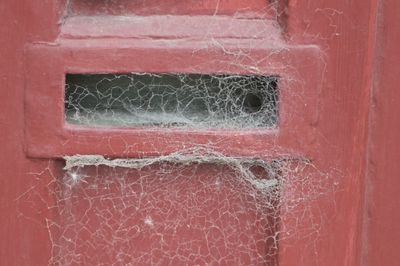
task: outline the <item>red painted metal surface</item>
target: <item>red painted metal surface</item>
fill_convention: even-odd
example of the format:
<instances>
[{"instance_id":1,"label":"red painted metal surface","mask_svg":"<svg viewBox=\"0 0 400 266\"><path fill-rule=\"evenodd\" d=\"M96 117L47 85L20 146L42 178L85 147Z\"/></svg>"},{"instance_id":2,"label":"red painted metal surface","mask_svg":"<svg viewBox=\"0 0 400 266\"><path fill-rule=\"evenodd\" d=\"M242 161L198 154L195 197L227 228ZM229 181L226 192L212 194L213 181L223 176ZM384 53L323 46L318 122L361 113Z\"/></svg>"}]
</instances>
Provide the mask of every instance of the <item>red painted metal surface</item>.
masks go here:
<instances>
[{"instance_id":1,"label":"red painted metal surface","mask_svg":"<svg viewBox=\"0 0 400 266\"><path fill-rule=\"evenodd\" d=\"M400 260L398 249L400 238L399 222L400 216L399 208L400 182L400 169L398 161L400 157L400 127L399 118L400 108L399 104L400 98L400 92L398 88L400 72L398 65L400 58L398 47L400 40L398 17L400 10L400 1L380 1L377 19L377 29L374 60L374 81L372 85L372 101L370 119L370 131L368 147L368 167L365 197L366 201L364 213L364 224L362 264L370 266L375 265L398 265Z\"/></svg>"},{"instance_id":2,"label":"red painted metal surface","mask_svg":"<svg viewBox=\"0 0 400 266\"><path fill-rule=\"evenodd\" d=\"M1 86L2 100L0 107L1 144L0 163L0 265L46 265L52 256L53 240L49 234L47 220L52 219L68 222L82 214L85 196L89 191L83 182L77 192L74 216L57 213L55 194L48 191L55 176L62 176L62 163L57 160L62 154L97 153L112 156L131 156L167 153L181 148L164 140L175 136L188 143L203 143L209 140L225 139L215 147L228 155L270 155L268 149L273 144L298 154L312 157L321 172L332 171L331 175L337 176L335 191L331 198L315 201L307 214L298 205L299 220L282 215L283 224L289 225L300 221L300 214L315 217L318 239L310 242L301 237L280 242L279 265L395 265L399 259L395 247L400 238L396 232L396 178L399 172L394 159L398 157L396 134L398 125L396 118L396 66L389 59L381 60L381 55L396 54L397 35L392 40L388 31L382 31L375 48L377 1L354 1L350 3L331 0L310 2L305 0L282 1L280 8L284 13L280 20L286 38L284 50L272 54L271 63L260 72L297 75L303 82L304 102L308 107L291 105L289 96L283 98L282 115L298 112L301 119L292 116L284 118L281 130L273 132L222 133L212 132L180 135L179 131L147 131L160 139L159 146L152 149L137 144L133 150L124 150L126 140L137 143L143 137L144 131L136 130L133 135L118 129L114 131L96 131L62 125L62 93L63 77L66 72L87 72L156 71L171 70L189 72L191 68L184 58L188 45L205 45L195 41L184 42L163 57L162 50L166 42L145 40L136 42L137 48L132 49L131 37L146 34L139 29L132 32L129 22L116 31L117 39L101 35L92 24L79 20L65 20L66 8L64 1L24 1L4 1L0 6L3 22L0 28ZM150 47L157 57L160 62L134 64L124 60L114 60L144 53ZM399 5L394 1L384 1L381 25L395 25L395 8ZM171 0L161 10L176 14L208 13L216 8L193 9L186 6L181 9L173 9ZM201 72L238 71L237 66L207 64L197 69ZM370 92L374 69L378 72L373 96L376 100L371 119L372 127L367 126L370 110ZM255 58L259 53L277 51L273 44L259 50L256 43L265 44L265 37L259 36L250 42L255 45ZM242 2L231 2L220 7L226 15L242 8ZM246 47L248 40L228 39L239 32L233 30L226 35L227 45L238 44ZM366 171L366 153L368 130L372 130L370 138L368 183L364 182ZM95 250L83 250L78 248L93 264L102 258L94 256ZM75 1L74 13L91 15L88 8ZM206 62L208 57L206 49L191 59L193 63ZM264 240L262 248L266 248L265 236L253 228L246 232ZM215 49L212 55L226 62L232 59ZM106 210L115 203L92 202L98 206L97 210ZM197 177L207 181L212 177L208 171L199 171ZM201 232L183 232L179 234L184 239L186 233L201 241ZM166 57L180 58L172 66L166 67ZM205 214L210 206L222 207L219 201L212 201L204 207ZM365 217L370 219L364 232L360 229ZM191 32L185 29L176 36L186 38ZM258 9L259 1L248 3L251 10ZM367 202L367 216L362 213L364 195ZM192 32L204 40L204 32L198 29ZM121 14L119 8L107 9L112 14ZM244 231L243 224L238 223L234 230ZM280 32L274 32L269 38L275 41ZM293 68L283 69L280 64L293 64ZM238 254L225 250L225 254L234 258ZM374 51L378 52L377 63L374 68ZM228 200L235 195L227 193L223 197ZM155 194L160 204L163 193ZM86 235L78 235L81 240L89 240ZM99 226L100 221L92 220L93 226ZM323 70L322 78L317 74L319 69ZM199 258L198 265L208 261ZM104 14L101 6L94 9ZM166 38L159 31L156 37ZM134 219L143 220L139 213ZM112 193L120 193L117 186ZM244 242L239 236L236 243ZM127 1L122 2L125 11ZM239 256L247 264L246 258Z\"/></svg>"},{"instance_id":3,"label":"red painted metal surface","mask_svg":"<svg viewBox=\"0 0 400 266\"><path fill-rule=\"evenodd\" d=\"M300 241L290 246L282 264L287 265L360 265L362 212L364 183L366 168L366 148L368 125L368 116L370 105L370 93L372 72L373 42L375 33L376 9L376 1L354 1L347 3L339 1L289 1L286 11L287 20L283 23L289 39L295 42L301 42L308 41L318 43L327 54L326 65L320 104L321 108L319 125L320 129L318 134L323 135L323 151L320 161L325 165L336 165L339 169L336 175L341 176L338 188L340 192L335 195L334 206L321 200L315 210L323 208L327 220L324 229L321 233L321 241L315 243L316 249L306 249ZM318 255L318 261L313 260L313 252ZM318 210L314 213L318 218Z\"/></svg>"}]
</instances>

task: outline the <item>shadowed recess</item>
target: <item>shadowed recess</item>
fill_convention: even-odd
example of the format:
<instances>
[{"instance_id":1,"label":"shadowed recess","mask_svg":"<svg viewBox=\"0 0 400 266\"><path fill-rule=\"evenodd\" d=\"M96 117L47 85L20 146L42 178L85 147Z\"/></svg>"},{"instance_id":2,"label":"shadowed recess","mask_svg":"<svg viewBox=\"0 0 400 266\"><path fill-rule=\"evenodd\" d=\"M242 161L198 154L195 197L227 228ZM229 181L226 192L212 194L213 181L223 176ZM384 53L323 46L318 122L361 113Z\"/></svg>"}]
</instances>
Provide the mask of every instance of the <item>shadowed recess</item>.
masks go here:
<instances>
[{"instance_id":1,"label":"shadowed recess","mask_svg":"<svg viewBox=\"0 0 400 266\"><path fill-rule=\"evenodd\" d=\"M276 127L278 117L278 78L274 76L179 74L139 74L67 74L66 78L65 99L65 118L68 123L89 126L146 127L176 127L204 129L223 128L243 129Z\"/></svg>"}]
</instances>

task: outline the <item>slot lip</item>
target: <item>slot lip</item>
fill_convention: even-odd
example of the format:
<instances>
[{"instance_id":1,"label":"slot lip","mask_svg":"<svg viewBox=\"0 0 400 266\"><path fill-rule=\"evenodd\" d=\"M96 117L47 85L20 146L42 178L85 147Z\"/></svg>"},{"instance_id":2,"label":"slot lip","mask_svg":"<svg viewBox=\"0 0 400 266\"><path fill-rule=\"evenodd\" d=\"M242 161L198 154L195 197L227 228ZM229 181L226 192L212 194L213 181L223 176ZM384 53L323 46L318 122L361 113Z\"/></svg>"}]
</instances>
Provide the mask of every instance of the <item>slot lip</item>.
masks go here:
<instances>
[{"instance_id":1,"label":"slot lip","mask_svg":"<svg viewBox=\"0 0 400 266\"><path fill-rule=\"evenodd\" d=\"M279 133L279 127L275 126L270 128L231 129L217 128L205 128L197 129L189 128L148 127L105 127L101 126L97 127L88 127L88 126L72 124L68 123L64 123L62 128L66 131L79 133L86 134L99 134L118 133L125 134L140 135L148 133L159 133L162 135L168 135L173 134L176 136L183 135L190 136L188 135L197 136L216 136L220 137L243 136L277 136Z\"/></svg>"}]
</instances>

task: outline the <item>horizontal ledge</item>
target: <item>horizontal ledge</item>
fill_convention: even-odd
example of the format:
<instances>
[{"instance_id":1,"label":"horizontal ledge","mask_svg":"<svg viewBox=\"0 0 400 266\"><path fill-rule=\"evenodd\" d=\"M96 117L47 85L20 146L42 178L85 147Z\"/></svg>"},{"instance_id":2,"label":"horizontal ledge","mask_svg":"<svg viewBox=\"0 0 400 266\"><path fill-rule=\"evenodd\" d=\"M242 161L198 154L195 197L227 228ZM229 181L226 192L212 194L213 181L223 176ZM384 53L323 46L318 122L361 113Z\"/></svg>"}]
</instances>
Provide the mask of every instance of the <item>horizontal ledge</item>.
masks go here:
<instances>
[{"instance_id":1,"label":"horizontal ledge","mask_svg":"<svg viewBox=\"0 0 400 266\"><path fill-rule=\"evenodd\" d=\"M281 40L281 30L275 21L270 19L258 19L238 18L226 16L176 16L167 15L163 16L79 16L69 17L62 26L60 35L61 39L109 38L142 38L165 39L180 39L184 38L201 39L223 38L240 39L267 39L273 41Z\"/></svg>"},{"instance_id":2,"label":"horizontal ledge","mask_svg":"<svg viewBox=\"0 0 400 266\"><path fill-rule=\"evenodd\" d=\"M235 136L248 136L252 137L257 136L271 136L275 137L279 134L279 129L277 126L273 127L240 129L230 128L226 129L220 128L206 128L202 129L171 127L170 128L166 127L129 127L95 126L75 125L66 123L62 128L66 131L82 134L103 134L107 135L115 133L132 135L133 134L140 134L159 133L168 135L173 134L187 135L198 136L217 136L225 138Z\"/></svg>"}]
</instances>

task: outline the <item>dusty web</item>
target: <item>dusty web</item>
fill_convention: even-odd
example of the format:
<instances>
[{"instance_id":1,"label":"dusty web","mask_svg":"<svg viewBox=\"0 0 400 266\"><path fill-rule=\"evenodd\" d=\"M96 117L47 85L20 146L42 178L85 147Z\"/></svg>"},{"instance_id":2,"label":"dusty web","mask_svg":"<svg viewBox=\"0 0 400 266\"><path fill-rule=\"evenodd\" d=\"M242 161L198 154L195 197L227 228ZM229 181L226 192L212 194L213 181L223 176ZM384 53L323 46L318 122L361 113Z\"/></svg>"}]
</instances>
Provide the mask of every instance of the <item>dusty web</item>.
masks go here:
<instances>
[{"instance_id":1,"label":"dusty web","mask_svg":"<svg viewBox=\"0 0 400 266\"><path fill-rule=\"evenodd\" d=\"M197 128L247 128L272 127L276 124L278 99L277 84L277 77L229 75L171 74L98 74L96 75L67 75L66 100L66 120L73 124L81 124L95 126L151 126Z\"/></svg>"},{"instance_id":2,"label":"dusty web","mask_svg":"<svg viewBox=\"0 0 400 266\"><path fill-rule=\"evenodd\" d=\"M108 159L100 155L84 155L66 156L63 173L55 174L47 187L54 204L48 207L58 215L47 218L47 226L52 245L51 265L279 265L280 242L293 237L300 230L308 230L307 235L317 233L319 224L312 220L301 222L307 212L307 205L325 195L329 188L329 181L306 159L294 159L285 154L269 158L231 157L216 151L209 147L199 146L158 157ZM69 75L66 79L65 102L65 121L70 124L92 127L150 127L192 129L226 129L247 130L255 128L269 129L278 126L279 77L265 76L130 73L124 74ZM300 224L309 224L308 229Z\"/></svg>"},{"instance_id":3,"label":"dusty web","mask_svg":"<svg viewBox=\"0 0 400 266\"><path fill-rule=\"evenodd\" d=\"M332 191L331 179L317 170L307 158L293 158L285 153L270 158L232 157L218 152L208 146L196 146L192 148L161 156L138 158L106 158L101 155L77 155L64 157L65 163L62 171L50 170L36 176L50 175L46 196L41 196L43 204L56 203L47 207L54 214L47 217L46 222L52 247L50 265L278 265L282 241L293 238L300 232L309 238L307 244L317 237L320 224L308 210L312 204ZM88 127L158 127L163 128L236 130L267 129L277 127L279 115L279 78L275 76L263 76L129 73L122 74L67 75L65 93L65 119L67 123Z\"/></svg>"},{"instance_id":4,"label":"dusty web","mask_svg":"<svg viewBox=\"0 0 400 266\"><path fill-rule=\"evenodd\" d=\"M335 192L333 175L321 171L307 158L292 158L289 154L283 153L270 158L234 157L214 151L213 147L198 146L162 156L138 158L106 158L101 155L84 155L64 156L62 164L58 162L39 173L33 174L38 183L17 199L22 202L31 202L33 210L40 204L47 207L46 225L51 243L51 265L278 265L282 242L306 237L305 245L312 245L317 240L323 217L316 217L312 206L317 201ZM263 76L256 71L254 75L212 74L152 73L67 74L65 92L65 122L79 127L172 128L196 130L208 129L229 130L271 129L279 127L279 85L283 78L275 75ZM216 41L215 45L227 53L233 53ZM301 99L301 90L296 90L292 95ZM236 49L235 53L242 55L247 53ZM27 210L22 210L22 215L28 217ZM37 190L42 185L45 189ZM242 68L248 70L249 65Z\"/></svg>"},{"instance_id":5,"label":"dusty web","mask_svg":"<svg viewBox=\"0 0 400 266\"><path fill-rule=\"evenodd\" d=\"M57 171L50 165L45 171L35 174L37 180L42 180L46 193L35 187L20 197L20 201L42 202L51 214L47 215L46 222L52 246L50 265L279 265L280 242L298 238L298 235L305 235L307 245L316 240L321 222L314 219L310 210L312 203L330 194L334 189L329 176L318 171L310 161L282 156L271 158L229 157L206 147L197 147L164 156L138 159L108 159L98 155L85 155L66 156L63 172Z\"/></svg>"}]
</instances>

